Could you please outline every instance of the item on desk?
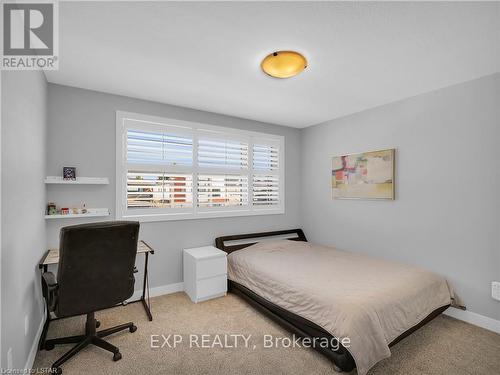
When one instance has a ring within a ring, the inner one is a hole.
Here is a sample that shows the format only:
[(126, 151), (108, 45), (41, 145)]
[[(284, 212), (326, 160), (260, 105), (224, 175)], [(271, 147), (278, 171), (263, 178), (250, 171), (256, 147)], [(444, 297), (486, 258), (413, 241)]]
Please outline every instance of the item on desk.
[(66, 180), (76, 180), (76, 167), (63, 167), (63, 179)]
[(72, 208), (71, 211), (72, 209), (72, 214), (77, 214), (82, 213), (78, 211), (81, 211), (77, 208)]
[(69, 208), (61, 208), (60, 214), (63, 215), (68, 215), (69, 213)]
[(50, 215), (56, 215), (57, 213), (57, 211), (56, 204), (52, 202), (49, 202), (47, 206), (47, 214)]
[(86, 204), (84, 203), (82, 204), (83, 208), (82, 207), (81, 212), (82, 214), (86, 214), (88, 212), (86, 208)]

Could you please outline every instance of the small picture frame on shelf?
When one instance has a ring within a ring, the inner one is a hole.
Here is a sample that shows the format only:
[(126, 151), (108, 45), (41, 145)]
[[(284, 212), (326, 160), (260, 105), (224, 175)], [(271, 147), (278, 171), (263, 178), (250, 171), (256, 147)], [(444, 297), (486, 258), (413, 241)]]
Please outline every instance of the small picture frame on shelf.
[(76, 180), (76, 167), (63, 167), (63, 179), (66, 180)]

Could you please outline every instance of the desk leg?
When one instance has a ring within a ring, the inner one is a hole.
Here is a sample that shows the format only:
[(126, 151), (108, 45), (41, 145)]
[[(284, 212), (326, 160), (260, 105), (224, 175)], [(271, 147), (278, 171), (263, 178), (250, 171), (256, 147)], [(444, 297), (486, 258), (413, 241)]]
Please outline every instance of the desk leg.
[(148, 275), (148, 268), (149, 252), (145, 252), (145, 265), (144, 269), (143, 286), (141, 301), (148, 317), (149, 321), (152, 321), (153, 319), (149, 304), (149, 293), (148, 296), (148, 301), (146, 301), (146, 289), (147, 287), (149, 292)]
[[(51, 318), (50, 313), (48, 301), (48, 296), (44, 295), (46, 310), (47, 315), (44, 324), (41, 336), (40, 335), (39, 346), (39, 350), (45, 349), (44, 348), (44, 346)], [(42, 266), (44, 267), (42, 272), (44, 273), (48, 271), (48, 269), (47, 265)], [(42, 292), (43, 290), (43, 278), (41, 278), (42, 288)]]
[(47, 317), (45, 321), (40, 339), (39, 344), (39, 350), (43, 350), (44, 348), (44, 346), (50, 322), (50, 311), (49, 313), (47, 309)]

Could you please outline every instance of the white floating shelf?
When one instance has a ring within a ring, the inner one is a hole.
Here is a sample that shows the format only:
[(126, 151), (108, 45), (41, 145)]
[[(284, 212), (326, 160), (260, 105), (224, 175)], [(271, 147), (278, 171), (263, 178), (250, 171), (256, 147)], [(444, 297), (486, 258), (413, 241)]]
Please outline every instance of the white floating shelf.
[(110, 215), (110, 213), (108, 209), (87, 209), (92, 211), (84, 214), (73, 214), (71, 213), (67, 214), (45, 215), (45, 219), (65, 219), (76, 218), (97, 217), (105, 217)]
[(78, 177), (74, 180), (66, 180), (59, 176), (48, 176), (44, 179), (46, 184), (76, 184), (99, 185), (105, 185), (109, 184), (109, 179), (105, 177)]

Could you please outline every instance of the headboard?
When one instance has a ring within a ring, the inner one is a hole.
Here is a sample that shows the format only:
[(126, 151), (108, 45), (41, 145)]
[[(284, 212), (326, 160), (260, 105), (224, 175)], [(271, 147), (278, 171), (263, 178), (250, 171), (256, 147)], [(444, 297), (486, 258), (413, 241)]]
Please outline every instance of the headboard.
[(276, 239), (283, 239), (308, 242), (302, 229), (289, 229), (291, 230), (286, 230), (256, 233), (235, 235), (225, 236), (219, 237), (215, 239), (215, 244), (217, 248), (224, 251), (228, 254), (232, 252), (252, 245), (267, 237), (276, 237)]

